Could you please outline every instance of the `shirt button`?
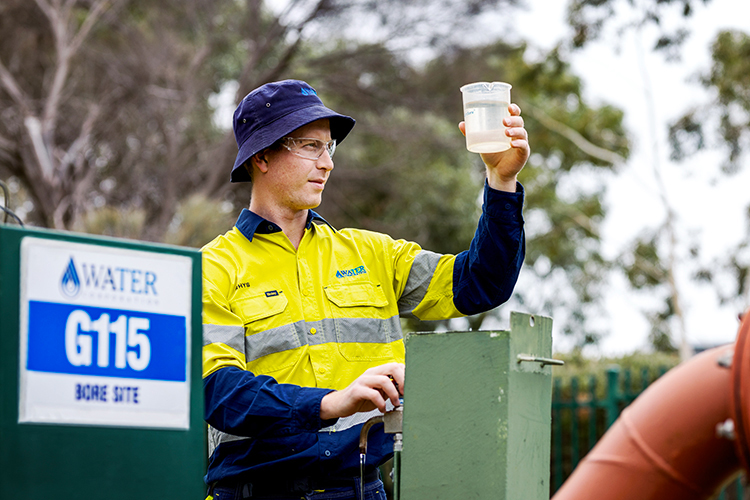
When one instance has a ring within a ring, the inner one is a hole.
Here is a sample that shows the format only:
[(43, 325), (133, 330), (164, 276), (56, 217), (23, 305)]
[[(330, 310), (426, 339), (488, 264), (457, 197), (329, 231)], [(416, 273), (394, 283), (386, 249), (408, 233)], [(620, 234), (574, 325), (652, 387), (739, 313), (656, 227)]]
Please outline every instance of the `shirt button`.
[(322, 374), (324, 374), (326, 371), (326, 369), (322, 367), (318, 369), (318, 372)]
[(332, 453), (328, 450), (327, 449), (324, 453), (326, 457), (329, 457), (331, 454)]
[(316, 328), (311, 328), (309, 331), (309, 332), (311, 335), (315, 335), (317, 332)]
[(273, 231), (274, 227), (274, 226), (270, 224), (267, 226), (269, 231)]

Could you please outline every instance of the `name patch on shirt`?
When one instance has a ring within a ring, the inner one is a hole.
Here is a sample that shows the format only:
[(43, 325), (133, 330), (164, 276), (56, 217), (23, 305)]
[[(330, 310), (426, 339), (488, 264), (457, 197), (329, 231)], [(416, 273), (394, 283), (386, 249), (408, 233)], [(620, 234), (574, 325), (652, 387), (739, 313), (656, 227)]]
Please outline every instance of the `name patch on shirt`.
[(346, 270), (336, 270), (336, 276), (337, 278), (357, 276), (358, 275), (364, 274), (367, 272), (364, 266), (360, 266), (355, 268)]

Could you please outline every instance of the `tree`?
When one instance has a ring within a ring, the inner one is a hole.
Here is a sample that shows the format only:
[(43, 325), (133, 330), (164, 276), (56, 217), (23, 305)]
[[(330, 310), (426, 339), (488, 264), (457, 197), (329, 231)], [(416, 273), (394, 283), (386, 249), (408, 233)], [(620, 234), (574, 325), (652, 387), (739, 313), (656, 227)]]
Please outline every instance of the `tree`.
[(619, 37), (628, 30), (639, 30), (646, 26), (656, 26), (660, 33), (653, 45), (653, 50), (663, 52), (669, 60), (681, 57), (679, 49), (690, 33), (681, 21), (688, 19), (694, 14), (698, 3), (707, 4), (711, 0), (571, 0), (568, 6), (568, 22), (573, 30), (571, 41), (573, 47), (580, 48), (599, 39), (607, 29), (613, 30)]
[[(85, 8), (79, 8), (72, 2), (48, 2), (41, 0), (32, 5), (19, 1), (6, 3), (3, 7), (2, 26), (3, 48), (0, 59), (0, 84), (3, 90), (4, 127), (0, 132), (1, 158), (10, 171), (25, 180), (46, 224), (56, 227), (64, 227), (67, 213), (90, 188), (93, 180), (83, 152), (91, 146), (94, 127), (103, 110), (100, 102), (86, 99), (70, 107), (65, 99), (70, 91), (69, 82), (75, 77), (82, 87), (97, 87), (96, 82), (82, 74), (76, 74), (74, 63), (92, 30), (102, 19), (109, 9), (109, 2), (98, 1)], [(27, 57), (35, 52), (39, 57)], [(43, 26), (43, 30), (34, 29)]]
[[(16, 177), (27, 188), (35, 209), (29, 216), (35, 224), (62, 229), (83, 229), (92, 212), (108, 207), (137, 215), (142, 227), (133, 234), (149, 240), (162, 240), (188, 196), (196, 192), (220, 205), (237, 206), (247, 202), (247, 186), (229, 187), (225, 170), (216, 165), (231, 165), (236, 148), (232, 132), (215, 127), (209, 97), (234, 84), (236, 102), (258, 84), (285, 76), (314, 61), (296, 62), (300, 49), (304, 44), (329, 40), (331, 30), (352, 17), (374, 19), (373, 33), (395, 45), (406, 42), (438, 45), (456, 24), (502, 4), (514, 4), (514, 0), (446, 1), (436, 17), (426, 1), (405, 5), (394, 0), (374, 3), (361, 0), (291, 0), (285, 5), (260, 1), (198, 0), (151, 2), (140, 0), (10, 0), (1, 6), (0, 105), (4, 111), (0, 132), (0, 175)], [(335, 50), (317, 56), (335, 57)]]
[(209, 50), (193, 50), (195, 46), (180, 40), (204, 34), (208, 45), (220, 43), (208, 37), (212, 27), (198, 20), (214, 17), (214, 2), (159, 3), (97, 0), (92, 2), (39, 0), (33, 3), (20, 1), (7, 2), (2, 18), (4, 43), (0, 52), (0, 100), (5, 111), (0, 132), (0, 170), (15, 176), (27, 187), (34, 205), (33, 223), (65, 230), (79, 226), (85, 214), (104, 206), (143, 213), (141, 227), (130, 236), (160, 240), (178, 207), (179, 193), (192, 192), (200, 182), (200, 172), (184, 168), (208, 153), (206, 145), (216, 138), (216, 131), (199, 123), (210, 122), (211, 110), (205, 100), (218, 85), (217, 75), (204, 65)]
[[(670, 126), (670, 143), (675, 161), (681, 161), (698, 151), (710, 148), (719, 149), (726, 156), (720, 170), (726, 175), (732, 176), (739, 172), (750, 148), (750, 35), (736, 31), (724, 31), (717, 35), (712, 46), (712, 67), (701, 77), (701, 83), (715, 97), (686, 111), (684, 116)], [(746, 237), (743, 242), (727, 250), (726, 255), (714, 262), (705, 263), (695, 274), (694, 279), (712, 284), (717, 290), (721, 303), (733, 304), (738, 311), (744, 311), (750, 303), (750, 256)], [(750, 235), (750, 204), (746, 209), (747, 226), (746, 234)]]
[[(194, 0), (157, 2), (121, 0), (107, 4), (89, 0), (38, 0), (34, 3), (13, 0), (4, 7), (2, 41), (21, 33), (35, 43), (2, 44), (3, 84), (0, 92), (5, 118), (0, 125), (0, 173), (28, 189), (35, 208), (30, 215), (37, 224), (198, 246), (228, 227), (234, 214), (249, 198), (248, 185), (232, 186), (226, 180), (237, 149), (231, 131), (216, 124), (212, 103), (217, 95), (233, 94), (234, 104), (259, 83), (284, 77), (307, 79), (333, 108), (357, 117), (359, 126), (337, 154), (337, 168), (320, 210), (335, 226), (355, 225), (415, 239), (431, 250), (455, 252), (465, 249), (472, 235), (483, 169), (476, 155), (468, 154), (456, 126), (462, 115), (459, 87), (470, 81), (503, 79), (514, 83), (514, 100), (522, 105), (533, 140), (534, 154), (522, 177), (527, 190), (529, 249), (527, 275), (536, 275), (536, 282), (516, 295), (520, 306), (555, 315), (563, 306), (572, 311), (562, 323), (584, 343), (593, 341), (601, 334), (586, 326), (587, 309), (595, 307), (607, 263), (600, 256), (598, 226), (604, 217), (599, 173), (609, 172), (628, 152), (620, 111), (608, 106), (592, 108), (583, 100), (580, 83), (558, 50), (539, 62), (526, 62), (525, 47), (496, 43), (468, 46), (458, 29), (485, 12), (516, 3), (511, 0), (415, 2), (348, 0), (291, 0), (285, 4), (248, 0)], [(41, 167), (24, 117), (41, 115), (37, 108), (47, 106), (61, 48), (46, 34), (54, 21), (63, 33), (79, 33), (84, 25), (91, 26), (69, 59), (61, 87), (55, 133), (44, 136), (41, 151), (55, 151), (51, 180), (34, 184)], [(14, 88), (35, 96), (25, 109)], [(426, 55), (416, 62), (411, 56), (417, 47)], [(478, 328), (485, 318), (470, 318), (471, 325)], [(62, 158), (79, 167), (63, 167)]]
[[(600, 289), (608, 265), (600, 254), (598, 227), (606, 215), (601, 203), (603, 176), (627, 156), (629, 146), (622, 128), (622, 112), (607, 106), (592, 108), (583, 100), (581, 83), (556, 50), (540, 62), (526, 62), (526, 47), (497, 43), (476, 47), (454, 47), (417, 68), (387, 59), (391, 56), (381, 47), (362, 47), (356, 57), (343, 59), (347, 64), (318, 65), (313, 81), (324, 79), (338, 82), (342, 89), (355, 89), (330, 96), (339, 108), (350, 111), (360, 119), (357, 131), (337, 152), (337, 166), (320, 210), (334, 223), (355, 224), (414, 239), (433, 251), (456, 252), (467, 248), (478, 213), (476, 201), (484, 169), (478, 156), (467, 152), (457, 126), (463, 115), (459, 87), (467, 82), (500, 80), (513, 82), (513, 100), (521, 105), (532, 142), (533, 157), (520, 175), (526, 190), (527, 265), (522, 274), (529, 277), (529, 286), (517, 288), (512, 306), (559, 317), (558, 326), (580, 344), (595, 342), (603, 334), (585, 320), (599, 305)], [(470, 328), (480, 328), (487, 317), (469, 318)], [(430, 329), (437, 325), (419, 323), (411, 328)], [(581, 178), (587, 178), (588, 189), (581, 189)]]
[[(725, 151), (726, 157), (722, 168), (723, 172), (730, 175), (739, 171), (742, 159), (750, 147), (750, 96), (747, 91), (750, 87), (750, 35), (736, 31), (725, 31), (718, 34), (712, 46), (712, 55), (713, 63), (708, 74), (701, 77), (701, 82), (704, 87), (715, 92), (715, 98), (700, 105), (687, 110), (684, 116), (671, 125), (669, 136), (673, 159), (680, 161), (692, 154), (708, 147), (720, 147)], [(715, 124), (713, 135), (706, 125), (710, 127)], [(696, 117), (699, 113), (703, 115), (700, 120)], [(713, 140), (706, 140), (711, 134)]]
[[(651, 337), (654, 348), (670, 350), (677, 346), (684, 360), (693, 353), (689, 341), (684, 307), (686, 286), (677, 280), (682, 270), (697, 266), (701, 247), (693, 242), (686, 242), (679, 232), (684, 225), (669, 198), (667, 187), (664, 181), (656, 134), (651, 132), (653, 154), (652, 169), (661, 203), (666, 214), (665, 219), (655, 228), (648, 228), (624, 250), (618, 259), (618, 266), (627, 274), (633, 289), (650, 289), (655, 293), (656, 303), (662, 305), (645, 312), (652, 326)], [(603, 37), (605, 33), (616, 33), (615, 50), (619, 49), (621, 35), (630, 30), (639, 42), (643, 39), (654, 40), (650, 50), (662, 54), (667, 62), (680, 60), (682, 43), (689, 37), (688, 21), (698, 10), (699, 4), (707, 4), (711, 0), (639, 0), (572, 0), (568, 10), (568, 20), (574, 31), (570, 44), (575, 50)], [(689, 137), (694, 146), (702, 140), (694, 119), (687, 115), (679, 124), (671, 126), (670, 141), (674, 144)], [(645, 72), (642, 77), (647, 109), (653, 111), (655, 105), (648, 76)], [(653, 124), (655, 116), (651, 116), (646, 121)], [(678, 159), (678, 155), (672, 154), (672, 160)]]

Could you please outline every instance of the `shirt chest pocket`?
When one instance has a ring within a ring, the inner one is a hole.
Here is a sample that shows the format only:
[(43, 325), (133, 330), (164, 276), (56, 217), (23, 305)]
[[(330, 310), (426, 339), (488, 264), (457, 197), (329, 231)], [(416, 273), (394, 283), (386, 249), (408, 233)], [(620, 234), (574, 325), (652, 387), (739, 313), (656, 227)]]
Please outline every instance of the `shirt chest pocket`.
[(381, 286), (366, 282), (355, 282), (328, 286), (324, 288), (335, 328), (336, 339), (339, 352), (346, 360), (355, 361), (384, 360), (393, 358), (392, 341), (393, 321), (398, 321), (397, 315), (390, 314), (389, 302)]
[(286, 296), (281, 292), (274, 291), (244, 297), (231, 303), (232, 311), (242, 319), (245, 329), (245, 352), (248, 369), (256, 374), (270, 373), (291, 366), (297, 362), (301, 354), (301, 344), (291, 319)]

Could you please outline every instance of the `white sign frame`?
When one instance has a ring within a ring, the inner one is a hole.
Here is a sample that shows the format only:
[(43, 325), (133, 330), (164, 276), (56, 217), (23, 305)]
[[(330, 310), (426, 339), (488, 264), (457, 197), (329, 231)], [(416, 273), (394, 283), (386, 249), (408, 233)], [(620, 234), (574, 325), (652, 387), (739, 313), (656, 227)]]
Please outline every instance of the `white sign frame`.
[(190, 429), (190, 384), (192, 289), (193, 261), (189, 256), (28, 236), (21, 241), (20, 298), (19, 423), (32, 423), (174, 429)]

